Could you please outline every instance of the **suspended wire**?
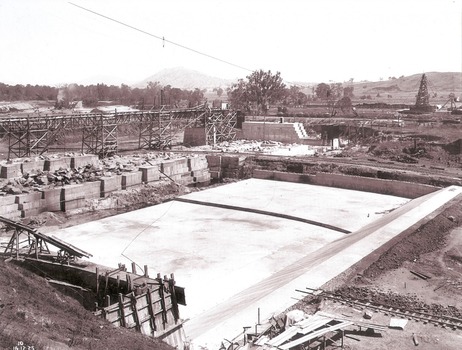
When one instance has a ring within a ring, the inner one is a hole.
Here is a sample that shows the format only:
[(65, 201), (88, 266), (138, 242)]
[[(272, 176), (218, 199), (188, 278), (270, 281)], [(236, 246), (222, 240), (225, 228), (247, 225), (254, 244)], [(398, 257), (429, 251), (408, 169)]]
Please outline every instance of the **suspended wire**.
[(152, 227), (153, 224), (165, 216), (170, 210), (173, 204), (172, 200), (170, 204), (167, 208), (163, 213), (154, 220), (145, 226), (124, 248), (121, 253), (121, 257), (122, 256), (133, 262), (142, 270), (143, 268), (130, 258), (124, 254), (125, 252), (136, 239), (143, 233), (148, 229)]
[(102, 14), (78, 5), (71, 2), (68, 3), (81, 9), (89, 12), (126, 27), (144, 34), (162, 41), (163, 47), (165, 46), (165, 42), (181, 48), (209, 58), (246, 71), (252, 72), (253, 70), (247, 68), (233, 63), (219, 58), (186, 46), (169, 40), (165, 39), (165, 37), (161, 37), (145, 31), (123, 22)]

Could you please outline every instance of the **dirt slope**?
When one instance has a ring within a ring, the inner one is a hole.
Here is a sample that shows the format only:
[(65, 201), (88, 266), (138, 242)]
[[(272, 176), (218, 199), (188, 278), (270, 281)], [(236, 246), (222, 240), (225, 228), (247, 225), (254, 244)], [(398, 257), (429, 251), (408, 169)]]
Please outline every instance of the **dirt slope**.
[(0, 267), (0, 349), (12, 349), (19, 342), (23, 342), (24, 346), (34, 347), (34, 350), (41, 349), (151, 349), (167, 350), (172, 349), (168, 345), (157, 340), (123, 328), (116, 328), (107, 322), (94, 316), (92, 312), (86, 310), (75, 300), (61, 293), (55, 289), (44, 279), (16, 265), (12, 262), (6, 262), (1, 259)]

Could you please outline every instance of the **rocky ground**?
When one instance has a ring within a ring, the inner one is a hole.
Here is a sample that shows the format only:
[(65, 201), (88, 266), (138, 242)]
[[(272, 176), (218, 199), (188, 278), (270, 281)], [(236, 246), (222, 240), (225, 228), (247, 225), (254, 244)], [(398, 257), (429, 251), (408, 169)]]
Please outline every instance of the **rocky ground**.
[[(462, 319), (462, 226), (462, 198), (458, 197), (437, 216), (411, 233), (384, 253), (365, 270), (348, 281), (340, 284), (334, 282), (327, 286), (328, 290), (344, 299), (357, 300), (367, 303), (379, 304), (396, 309), (412, 311), (422, 311), (438, 316), (448, 316)], [(354, 335), (354, 338), (345, 338), (346, 348), (359, 350), (374, 349), (387, 349), (394, 347), (405, 350), (413, 349), (417, 346), (422, 349), (459, 349), (462, 342), (462, 331), (409, 320), (404, 330), (387, 329), (378, 336), (363, 334), (363, 336)], [(293, 307), (312, 312), (321, 310), (354, 320), (359, 320), (387, 326), (392, 316), (381, 312), (374, 312), (371, 320), (364, 319), (365, 308), (336, 303), (329, 299), (308, 296)], [(429, 276), (426, 280), (416, 276), (411, 271)], [(419, 345), (414, 344), (413, 336), (417, 337)]]

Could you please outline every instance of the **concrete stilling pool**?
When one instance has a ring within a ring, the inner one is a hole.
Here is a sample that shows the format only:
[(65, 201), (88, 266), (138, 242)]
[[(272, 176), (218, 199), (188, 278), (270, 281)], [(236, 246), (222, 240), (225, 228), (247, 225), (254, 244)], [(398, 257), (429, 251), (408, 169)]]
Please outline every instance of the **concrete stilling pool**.
[(250, 179), (182, 196), (177, 200), (73, 227), (54, 233), (54, 235), (93, 254), (93, 261), (106, 266), (115, 266), (119, 263), (129, 264), (134, 260), (139, 266), (148, 265), (151, 273), (174, 274), (178, 284), (185, 287), (187, 306), (180, 308), (181, 317), (188, 320), (185, 324), (186, 334), (195, 344), (213, 349), (218, 347), (224, 337), (237, 335), (244, 326), (255, 326), (259, 307), (262, 319), (282, 311), (294, 302), (295, 288), (319, 287), (386, 242), (460, 193), (462, 189), (453, 186), (411, 201), (406, 198), (320, 186), (266, 180)]

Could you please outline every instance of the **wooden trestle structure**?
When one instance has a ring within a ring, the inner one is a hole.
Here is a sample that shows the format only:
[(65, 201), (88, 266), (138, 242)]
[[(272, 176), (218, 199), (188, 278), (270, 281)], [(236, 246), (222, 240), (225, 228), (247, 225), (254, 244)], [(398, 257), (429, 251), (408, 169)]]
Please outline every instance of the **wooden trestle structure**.
[(88, 258), (92, 256), (91, 254), (84, 251), (55, 237), (46, 235), (37, 231), (37, 229), (0, 216), (0, 220), (5, 226), (6, 231), (14, 231), (4, 251), (4, 255), (10, 255), (18, 259), (21, 252), (27, 255), (31, 255), (34, 254), (36, 259), (39, 259), (40, 255), (45, 254), (50, 255), (51, 253), (47, 245), (49, 244), (59, 248), (56, 260), (62, 263), (68, 263), (76, 259), (85, 257)]
[[(4, 229), (13, 233), (4, 251), (5, 256), (10, 256), (20, 263), (24, 261), (27, 268), (46, 276), (50, 283), (68, 288), (79, 288), (91, 293), (87, 297), (96, 301), (96, 315), (106, 319), (115, 326), (129, 328), (150, 336), (157, 337), (174, 347), (181, 349), (185, 348), (186, 337), (183, 328), (183, 321), (180, 317), (179, 310), (179, 305), (186, 305), (185, 289), (176, 285), (173, 273), (168, 277), (157, 274), (157, 278), (149, 278), (148, 269), (145, 265), (143, 275), (136, 274), (136, 265), (132, 262), (132, 272), (127, 272), (125, 265), (119, 264), (119, 268), (111, 271), (104, 267), (96, 266), (96, 272), (90, 270), (94, 265), (88, 266), (80, 262), (76, 264), (76, 259), (85, 257), (89, 259), (92, 255), (74, 246), (55, 237), (38, 232), (36, 228), (7, 219), (0, 216), (0, 222), (4, 224)], [(51, 254), (48, 245), (59, 248), (58, 254)]]
[(213, 109), (205, 104), (194, 108), (172, 110), (164, 107), (158, 110), (127, 112), (117, 112), (109, 114), (74, 114), (0, 118), (0, 134), (7, 138), (9, 147), (8, 158), (17, 157), (26, 157), (45, 153), (56, 140), (63, 135), (82, 131), (82, 152), (98, 155), (103, 158), (117, 153), (118, 143), (117, 131), (120, 126), (127, 125), (138, 128), (139, 149), (163, 149), (171, 146), (174, 136), (188, 127), (204, 127), (206, 134), (206, 144), (213, 144), (217, 142), (235, 140), (236, 134), (237, 112), (231, 110)]

